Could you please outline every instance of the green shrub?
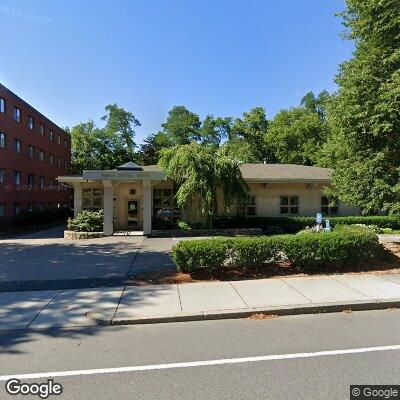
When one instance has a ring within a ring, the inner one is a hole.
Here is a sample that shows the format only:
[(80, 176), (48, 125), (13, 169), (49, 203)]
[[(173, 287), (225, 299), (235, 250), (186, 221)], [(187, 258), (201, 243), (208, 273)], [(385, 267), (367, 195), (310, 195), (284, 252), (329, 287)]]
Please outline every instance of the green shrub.
[(187, 223), (183, 221), (179, 221), (177, 225), (179, 230), (189, 231), (192, 230), (191, 226)]
[(68, 230), (79, 232), (103, 232), (103, 217), (104, 215), (103, 210), (96, 211), (86, 210), (82, 210), (75, 219), (68, 218)]
[[(213, 218), (213, 224), (214, 228), (261, 228), (264, 234), (287, 233), (296, 233), (308, 227), (313, 227), (316, 223), (314, 217), (245, 217), (241, 216), (227, 217), (221, 217)], [(374, 225), (380, 228), (390, 228), (396, 230), (400, 229), (400, 216), (343, 216), (339, 217), (327, 217), (332, 226), (339, 225), (351, 225), (355, 224)]]
[(212, 239), (211, 240), (203, 239), (185, 241), (181, 241), (173, 247), (172, 258), (179, 269), (182, 272), (195, 270), (201, 268), (212, 270), (223, 267), (224, 263), (228, 258), (228, 250), (230, 246), (231, 239), (220, 238)]
[(384, 251), (376, 236), (371, 230), (347, 227), (337, 232), (324, 232), (316, 234), (290, 235), (283, 235), (256, 237), (223, 239), (210, 239), (182, 241), (175, 245), (172, 250), (172, 257), (180, 271), (187, 272), (203, 268), (214, 270), (229, 266), (240, 268), (266, 267), (270, 264), (274, 264), (284, 261), (290, 262), (292, 266), (302, 271), (316, 270), (329, 267), (336, 270), (344, 266), (356, 264), (366, 260), (373, 260), (383, 255)]

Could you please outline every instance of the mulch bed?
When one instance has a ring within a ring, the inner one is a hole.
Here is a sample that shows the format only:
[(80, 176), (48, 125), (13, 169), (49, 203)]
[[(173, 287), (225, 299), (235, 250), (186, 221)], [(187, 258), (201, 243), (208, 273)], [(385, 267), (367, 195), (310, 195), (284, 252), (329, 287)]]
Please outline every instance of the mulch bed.
[(135, 276), (130, 279), (128, 283), (130, 285), (144, 286), (154, 284), (167, 284), (203, 282), (246, 280), (261, 279), (283, 277), (299, 277), (338, 274), (343, 273), (362, 274), (372, 272), (377, 274), (390, 273), (400, 273), (400, 244), (396, 243), (385, 244), (389, 257), (370, 264), (349, 265), (339, 270), (332, 270), (332, 268), (327, 268), (305, 273), (293, 268), (290, 264), (284, 263), (273, 265), (269, 265), (268, 267), (245, 269), (226, 268), (210, 272), (205, 270), (194, 271), (190, 273), (183, 273), (170, 270), (168, 271), (156, 271), (148, 274)]

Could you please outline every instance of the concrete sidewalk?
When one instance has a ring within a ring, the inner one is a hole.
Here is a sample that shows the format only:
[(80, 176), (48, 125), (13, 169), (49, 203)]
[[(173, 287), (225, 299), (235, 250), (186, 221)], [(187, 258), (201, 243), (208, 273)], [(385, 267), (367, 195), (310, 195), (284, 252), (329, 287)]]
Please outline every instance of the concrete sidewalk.
[(143, 286), (131, 286), (111, 288), (82, 289), (0, 293), (0, 330), (13, 329), (31, 329), (75, 326), (132, 324), (245, 317), (257, 313), (277, 314), (282, 315), (346, 310), (377, 309), (392, 307), (400, 307), (400, 274), (354, 274), (311, 277), (254, 280), (242, 281)]

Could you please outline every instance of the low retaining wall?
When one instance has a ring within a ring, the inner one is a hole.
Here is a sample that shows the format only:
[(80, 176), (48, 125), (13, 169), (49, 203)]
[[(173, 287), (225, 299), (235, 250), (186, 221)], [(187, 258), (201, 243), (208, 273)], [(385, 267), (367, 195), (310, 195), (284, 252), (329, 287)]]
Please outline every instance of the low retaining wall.
[(71, 240), (90, 239), (96, 238), (100, 238), (105, 236), (103, 232), (80, 232), (70, 231), (66, 230), (65, 232), (64, 230), (64, 239)]
[(239, 235), (248, 236), (262, 236), (262, 229), (258, 228), (239, 228), (237, 229), (215, 229), (187, 230), (153, 230), (151, 236), (152, 237), (160, 238), (171, 237), (188, 237), (211, 236), (235, 236)]

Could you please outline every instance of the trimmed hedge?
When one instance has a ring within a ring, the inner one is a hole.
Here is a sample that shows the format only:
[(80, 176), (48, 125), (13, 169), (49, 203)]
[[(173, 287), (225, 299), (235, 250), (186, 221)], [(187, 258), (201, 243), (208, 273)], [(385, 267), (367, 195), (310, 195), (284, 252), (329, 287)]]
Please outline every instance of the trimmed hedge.
[(379, 243), (377, 236), (371, 231), (363, 229), (344, 229), (337, 232), (327, 232), (311, 234), (264, 236), (255, 238), (202, 239), (200, 240), (182, 241), (172, 247), (172, 258), (181, 272), (188, 272), (200, 269), (206, 269), (211, 271), (227, 267), (243, 268), (266, 267), (270, 264), (274, 264), (285, 261), (290, 262), (292, 266), (302, 271), (315, 270), (328, 267), (336, 270), (344, 266), (357, 264), (363, 261), (376, 259), (384, 254), (384, 249)]
[[(215, 217), (213, 220), (213, 227), (221, 229), (230, 228), (261, 228), (264, 234), (295, 233), (308, 227), (315, 226), (315, 217), (238, 217)], [(396, 230), (400, 229), (400, 216), (344, 216), (340, 217), (328, 217), (332, 226), (339, 225), (351, 225), (356, 224), (375, 225), (381, 228), (390, 228)]]

